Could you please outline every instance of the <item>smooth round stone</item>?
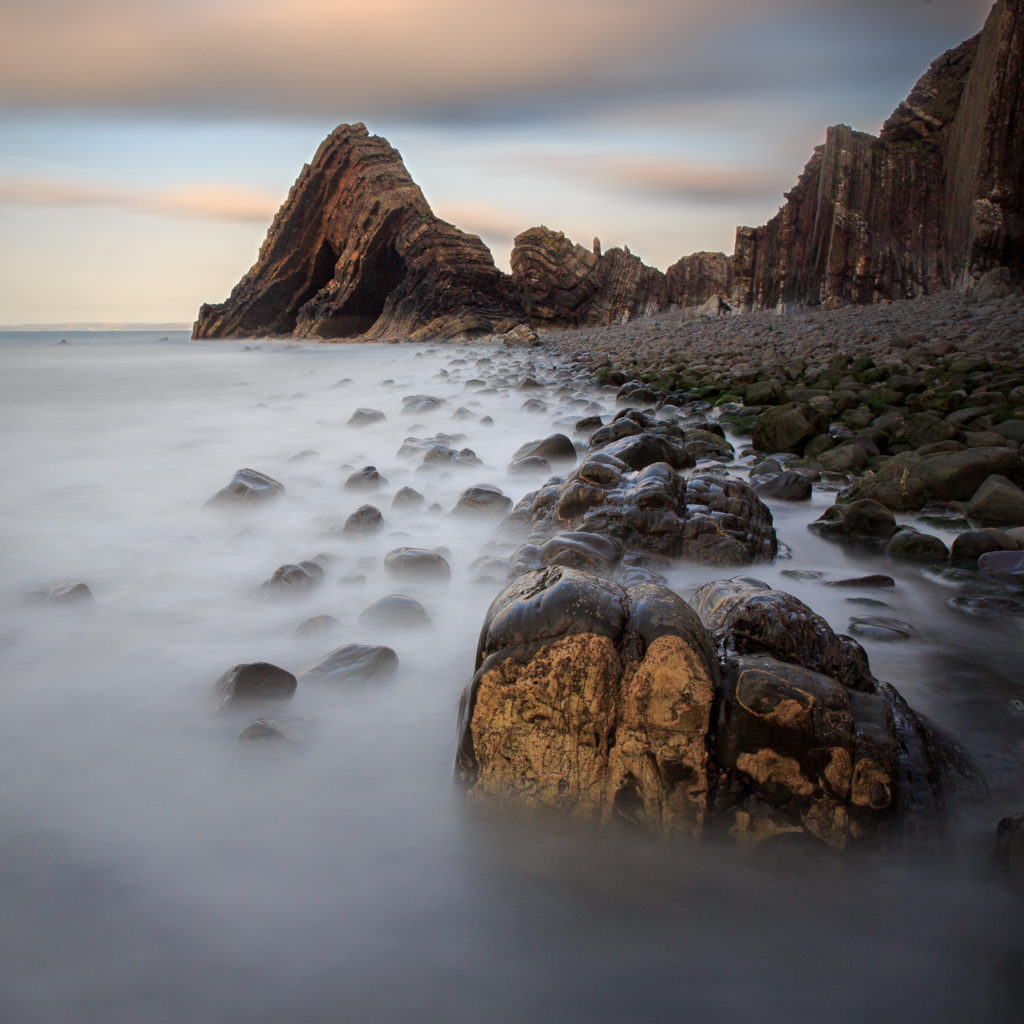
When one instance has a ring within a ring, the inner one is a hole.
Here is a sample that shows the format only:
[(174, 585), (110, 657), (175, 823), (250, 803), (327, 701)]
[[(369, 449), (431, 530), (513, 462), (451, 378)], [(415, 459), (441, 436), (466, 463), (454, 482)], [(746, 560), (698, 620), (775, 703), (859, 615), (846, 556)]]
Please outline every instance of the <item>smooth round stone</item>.
[(374, 466), (366, 466), (350, 475), (345, 481), (344, 488), (350, 490), (367, 490), (376, 489), (387, 483), (386, 479), (380, 474)]
[(294, 695), (297, 685), (297, 678), (286, 670), (266, 662), (236, 664), (221, 676), (214, 685), (214, 691), (222, 708), (251, 702), (267, 700), (289, 700)]
[(207, 501), (206, 505), (237, 504), (258, 504), (281, 497), (286, 493), (283, 485), (265, 474), (249, 468), (244, 468), (237, 471), (229, 484)]
[(448, 580), (452, 574), (448, 561), (438, 552), (426, 549), (410, 547), (403, 547), (390, 551), (385, 558), (385, 568), (393, 575), (403, 579), (419, 579)]
[(306, 618), (296, 629), (296, 636), (305, 637), (321, 635), (336, 629), (339, 625), (339, 621), (333, 616), (325, 614)]
[(425, 395), (413, 395), (402, 398), (402, 412), (405, 414), (412, 414), (432, 411), (437, 409), (443, 404), (443, 400), (433, 396)]
[(366, 408), (358, 408), (352, 415), (349, 420), (347, 425), (355, 427), (365, 426), (375, 422), (379, 422), (386, 419), (385, 415), (381, 410)]
[(931, 563), (936, 562), (945, 562), (949, 556), (949, 550), (943, 541), (934, 535), (923, 533), (910, 526), (899, 526), (886, 543), (885, 550), (889, 556), (915, 562)]
[(849, 629), (851, 635), (861, 638), (887, 642), (910, 639), (916, 632), (914, 628), (908, 624), (897, 619), (881, 616), (863, 616), (851, 619)]
[(954, 561), (973, 562), (986, 553), (994, 551), (1017, 551), (1017, 541), (1004, 531), (994, 528), (964, 531), (955, 538), (951, 551), (951, 557)]
[(403, 486), (395, 495), (392, 501), (392, 510), (399, 510), (411, 509), (420, 507), (424, 504), (425, 500), (424, 496), (413, 488), (408, 486)]
[(394, 594), (380, 599), (366, 608), (359, 617), (359, 622), (364, 625), (412, 627), (427, 625), (430, 621), (425, 609), (419, 602), (408, 596)]
[(335, 683), (341, 683), (387, 677), (394, 673), (399, 663), (397, 655), (390, 647), (359, 644), (348, 644), (333, 650), (300, 671), (299, 676), (304, 682), (308, 680)]
[(895, 587), (895, 580), (890, 576), (879, 574), (873, 574), (861, 577), (827, 581), (825, 585), (830, 587), (849, 588), (867, 588), (874, 589)]
[(304, 561), (299, 563), (282, 565), (276, 569), (270, 579), (257, 588), (257, 594), (264, 597), (291, 596), (306, 592), (320, 584), (324, 578), (324, 568), (314, 561)]
[(479, 516), (501, 516), (508, 512), (512, 505), (511, 499), (505, 496), (501, 490), (494, 485), (480, 484), (469, 488), (462, 492), (454, 509), (455, 513)]
[(536, 456), (549, 461), (576, 461), (576, 449), (572, 442), (565, 434), (557, 433), (541, 439), (524, 443), (515, 453), (512, 459), (513, 463), (531, 456)]
[(787, 569), (781, 571), (780, 575), (791, 579), (800, 580), (818, 580), (823, 579), (824, 575), (823, 571), (799, 569)]
[(551, 474), (552, 468), (546, 459), (539, 456), (529, 456), (524, 458), (514, 460), (509, 466), (507, 472), (511, 476)]
[(295, 743), (309, 740), (310, 724), (306, 719), (283, 719), (261, 718), (247, 726), (239, 735), (238, 740), (242, 742), (251, 742), (256, 743), (269, 742), (273, 744), (282, 743)]
[(1013, 585), (1024, 587), (1024, 551), (996, 551), (988, 552), (980, 556), (978, 560), (978, 571)]
[(379, 509), (369, 504), (358, 507), (349, 517), (344, 524), (343, 533), (350, 536), (361, 537), (371, 536), (380, 532), (383, 527), (383, 516)]
[(799, 502), (809, 500), (812, 493), (812, 482), (801, 474), (793, 470), (786, 470), (762, 479), (752, 478), (752, 486), (759, 497), (783, 501)]

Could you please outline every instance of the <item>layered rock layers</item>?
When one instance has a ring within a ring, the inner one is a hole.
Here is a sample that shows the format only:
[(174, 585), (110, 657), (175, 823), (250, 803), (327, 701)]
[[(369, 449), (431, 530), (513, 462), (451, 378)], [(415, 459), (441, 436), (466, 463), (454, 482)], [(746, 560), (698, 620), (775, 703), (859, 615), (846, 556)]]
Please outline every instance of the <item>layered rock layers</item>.
[(495, 268), (491, 254), (478, 237), (464, 233), (435, 216), (395, 150), (382, 138), (370, 135), (363, 124), (339, 126), (320, 147), (311, 164), (306, 165), (275, 218), (256, 262), (223, 304), (202, 306), (192, 334), (198, 338), (289, 335), (331, 339), (353, 338), (382, 339), (416, 336), (447, 338), (489, 333), (506, 321), (509, 328), (520, 317), (509, 279)]

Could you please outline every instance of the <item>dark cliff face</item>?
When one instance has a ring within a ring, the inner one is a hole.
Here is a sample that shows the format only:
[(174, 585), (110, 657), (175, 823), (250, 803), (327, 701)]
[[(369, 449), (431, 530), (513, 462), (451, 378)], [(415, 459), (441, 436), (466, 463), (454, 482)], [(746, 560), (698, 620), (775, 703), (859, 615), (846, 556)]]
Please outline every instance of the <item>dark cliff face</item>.
[(1024, 278), (1022, 215), (1024, 183), (1024, 0), (998, 0), (981, 34), (938, 57), (875, 137), (842, 125), (829, 128), (824, 146), (818, 147), (777, 215), (761, 228), (738, 228), (730, 276), (731, 301), (745, 310), (803, 304), (863, 303), (912, 297), (951, 286), (967, 287), (987, 269), (1007, 265), (1017, 280)]
[(602, 255), (574, 243), (562, 233), (541, 226), (529, 229), (515, 238), (511, 259), (513, 278), (525, 312), (534, 326), (588, 326), (614, 323), (637, 316), (651, 315), (669, 306), (666, 278), (661, 271), (646, 265), (627, 250), (615, 248)]
[(383, 139), (369, 134), (363, 124), (339, 126), (321, 145), (311, 164), (306, 165), (274, 220), (256, 262), (223, 304), (202, 306), (192, 334), (198, 338), (281, 335), (322, 338), (395, 338), (412, 336), (451, 337), (486, 333), (520, 314), (510, 280), (496, 269), (489, 251), (480, 240), (436, 218), (402, 163), (400, 155)]

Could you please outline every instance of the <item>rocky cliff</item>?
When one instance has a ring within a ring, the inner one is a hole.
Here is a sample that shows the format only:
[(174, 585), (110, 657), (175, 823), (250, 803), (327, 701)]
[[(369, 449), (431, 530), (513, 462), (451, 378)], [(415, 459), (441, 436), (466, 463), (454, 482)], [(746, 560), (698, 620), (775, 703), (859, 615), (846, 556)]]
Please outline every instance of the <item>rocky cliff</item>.
[(192, 334), (197, 338), (281, 335), (322, 338), (452, 337), (487, 333), (521, 315), (509, 279), (496, 269), (490, 252), (478, 238), (436, 218), (396, 152), (383, 138), (370, 135), (363, 124), (341, 125), (327, 138), (301, 174), (275, 218), (257, 260), (223, 304), (202, 306)]
[(539, 225), (515, 237), (511, 260), (513, 278), (522, 306), (534, 326), (586, 326), (612, 323), (657, 312), (668, 306), (666, 275), (646, 265), (626, 249), (614, 248), (602, 255), (598, 244), (590, 251), (568, 239), (563, 233)]
[(1024, 269), (1024, 232), (1021, 227), (1024, 162), (1024, 0), (998, 0), (980, 34), (937, 59), (875, 137), (842, 125), (829, 128), (824, 146), (817, 148), (778, 214), (763, 227), (738, 229), (730, 273), (730, 294), (734, 304), (747, 309), (803, 304), (861, 303), (912, 297), (950, 286), (967, 287), (989, 268), (1005, 264), (1019, 280)]

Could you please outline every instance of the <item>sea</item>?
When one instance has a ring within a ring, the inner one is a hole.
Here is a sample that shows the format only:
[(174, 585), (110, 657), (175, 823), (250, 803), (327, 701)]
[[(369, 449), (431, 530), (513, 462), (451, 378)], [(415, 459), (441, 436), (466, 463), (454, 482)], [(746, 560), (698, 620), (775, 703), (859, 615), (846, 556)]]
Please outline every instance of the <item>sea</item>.
[[(478, 632), (518, 537), (503, 535), (499, 520), (451, 515), (464, 489), (488, 482), (516, 501), (544, 480), (507, 473), (519, 445), (571, 427), (583, 415), (615, 415), (615, 394), (547, 349), (509, 350), (493, 344), (369, 345), (190, 340), (186, 331), (0, 332), (0, 1023), (5, 1024), (320, 1024), (324, 1022), (661, 1022), (991, 1022), (1023, 1019), (1024, 947), (1020, 897), (992, 866), (996, 821), (1024, 808), (1024, 619), (973, 613), (953, 578), (829, 544), (805, 529), (835, 497), (817, 488), (810, 503), (773, 508), (783, 551), (778, 562), (744, 571), (797, 595), (842, 632), (864, 608), (826, 580), (885, 571), (898, 585), (877, 596), (912, 635), (900, 642), (864, 641), (874, 672), (963, 747), (977, 771), (968, 795), (951, 796), (945, 836), (930, 849), (834, 854), (778, 848), (771, 852), (471, 808), (453, 778), (458, 697), (472, 676)], [(267, 661), (295, 672), (346, 643), (388, 644), (400, 658), (394, 678), (340, 686), (302, 681), (286, 711), (299, 741), (249, 744), (238, 739), (249, 718), (217, 709), (213, 684), (233, 664)], [(451, 580), (408, 583), (388, 575), (383, 556), (402, 545), (440, 550), (451, 565)], [(262, 507), (207, 505), (242, 467), (280, 480), (286, 496)], [(280, 565), (316, 558), (327, 570), (320, 586), (297, 596), (268, 600), (258, 589)], [(419, 627), (367, 625), (359, 616), (375, 600), (397, 591), (421, 601), (430, 623)], [(399, 451), (407, 439), (442, 436), (480, 461), (427, 465)], [(33, 601), (32, 593), (64, 581), (87, 583), (95, 601), (64, 606)], [(340, 530), (349, 514), (368, 502), (384, 513), (384, 531), (355, 541)], [(680, 563), (667, 574), (684, 598), (702, 581), (735, 573)], [(375, 491), (346, 489), (351, 474), (372, 464), (385, 479)], [(418, 394), (441, 399), (433, 411), (403, 412), (403, 399)], [(425, 496), (421, 508), (391, 509), (402, 486)], [(338, 621), (322, 633), (298, 633), (301, 623), (322, 614)], [(359, 407), (385, 416), (362, 428), (348, 422)]]

